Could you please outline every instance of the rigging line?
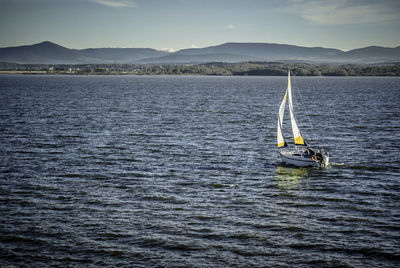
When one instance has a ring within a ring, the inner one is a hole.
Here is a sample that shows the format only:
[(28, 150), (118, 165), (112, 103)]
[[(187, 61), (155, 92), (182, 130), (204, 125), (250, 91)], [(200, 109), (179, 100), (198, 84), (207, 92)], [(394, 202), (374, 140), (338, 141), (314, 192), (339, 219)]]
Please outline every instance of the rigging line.
[[(306, 116), (306, 111), (305, 109), (299, 112), (298, 112), (296, 117), (301, 121), (303, 126), (307, 125), (310, 127), (311, 133), (306, 132), (306, 136), (310, 138), (313, 136), (312, 138), (315, 139), (315, 136), (314, 126), (310, 117), (308, 116)], [(295, 91), (296, 99), (298, 99), (301, 106), (307, 105), (304, 101), (301, 93), (299, 89), (301, 87), (297, 87), (297, 82), (296, 75), (293, 75), (294, 81), (294, 83), (292, 83), (292, 88), (293, 88), (293, 84), (295, 85), (296, 89), (294, 91)], [(297, 110), (299, 110), (299, 105), (295, 105), (297, 106)], [(293, 90), (292, 91), (293, 94)]]

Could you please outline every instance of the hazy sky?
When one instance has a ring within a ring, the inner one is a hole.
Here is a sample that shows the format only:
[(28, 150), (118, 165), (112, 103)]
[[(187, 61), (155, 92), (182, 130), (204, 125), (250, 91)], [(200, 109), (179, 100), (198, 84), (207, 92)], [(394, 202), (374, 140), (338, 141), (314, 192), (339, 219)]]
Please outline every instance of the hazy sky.
[(400, 0), (240, 0), (76, 0), (0, 0), (0, 47), (26, 45), (48, 40), (69, 48), (108, 47), (146, 47), (175, 50), (182, 48), (211, 46), (227, 42), (261, 42), (280, 43), (312, 47), (317, 46), (336, 48), (346, 50), (373, 45), (392, 47), (400, 46)]

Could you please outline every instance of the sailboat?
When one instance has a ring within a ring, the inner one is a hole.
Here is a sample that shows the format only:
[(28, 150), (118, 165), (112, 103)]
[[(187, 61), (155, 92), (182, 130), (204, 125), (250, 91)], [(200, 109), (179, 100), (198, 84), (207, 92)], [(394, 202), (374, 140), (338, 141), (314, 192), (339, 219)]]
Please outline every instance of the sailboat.
[[(307, 144), (300, 131), (297, 125), (294, 114), (293, 107), (291, 84), (290, 71), (288, 71), (288, 84), (287, 89), (284, 96), (279, 108), (279, 112), (277, 128), (277, 145), (279, 149), (279, 154), (281, 159), (285, 164), (302, 167), (312, 166), (319, 167), (326, 167), (329, 163), (329, 153), (322, 149), (318, 150), (313, 149)], [(282, 132), (283, 121), (286, 103), (287, 98), (290, 117), (292, 131), (294, 140), (294, 146), (289, 147)]]

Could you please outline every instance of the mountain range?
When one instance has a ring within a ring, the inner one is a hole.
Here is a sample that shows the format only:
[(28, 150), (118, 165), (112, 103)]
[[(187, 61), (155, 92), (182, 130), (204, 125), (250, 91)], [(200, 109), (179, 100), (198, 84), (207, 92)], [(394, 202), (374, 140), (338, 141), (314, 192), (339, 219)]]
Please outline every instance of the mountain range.
[(392, 48), (373, 46), (346, 51), (337, 49), (317, 47), (304, 47), (284, 44), (264, 43), (225, 43), (220, 45), (201, 48), (184, 49), (174, 52), (169, 52), (148, 48), (91, 48), (79, 50), (67, 48), (48, 41), (45, 41), (34, 45), (0, 48), (0, 62), (35, 64), (85, 64), (116, 63), (121, 64), (162, 63), (164, 64), (222, 62), (269, 61), (305, 62), (314, 63), (357, 63), (364, 64), (400, 62), (400, 46)]

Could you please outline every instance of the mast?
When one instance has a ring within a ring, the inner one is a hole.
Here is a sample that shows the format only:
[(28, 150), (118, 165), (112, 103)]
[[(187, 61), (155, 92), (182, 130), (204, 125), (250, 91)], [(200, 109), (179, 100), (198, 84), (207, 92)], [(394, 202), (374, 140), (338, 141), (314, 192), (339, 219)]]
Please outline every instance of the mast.
[(290, 69), (288, 72), (288, 88), (287, 86), (288, 101), (290, 116), (291, 123), (294, 140), (296, 145), (300, 145), (307, 146), (302, 136), (298, 127), (294, 116), (293, 106), (292, 95), (291, 86), (290, 73)]

